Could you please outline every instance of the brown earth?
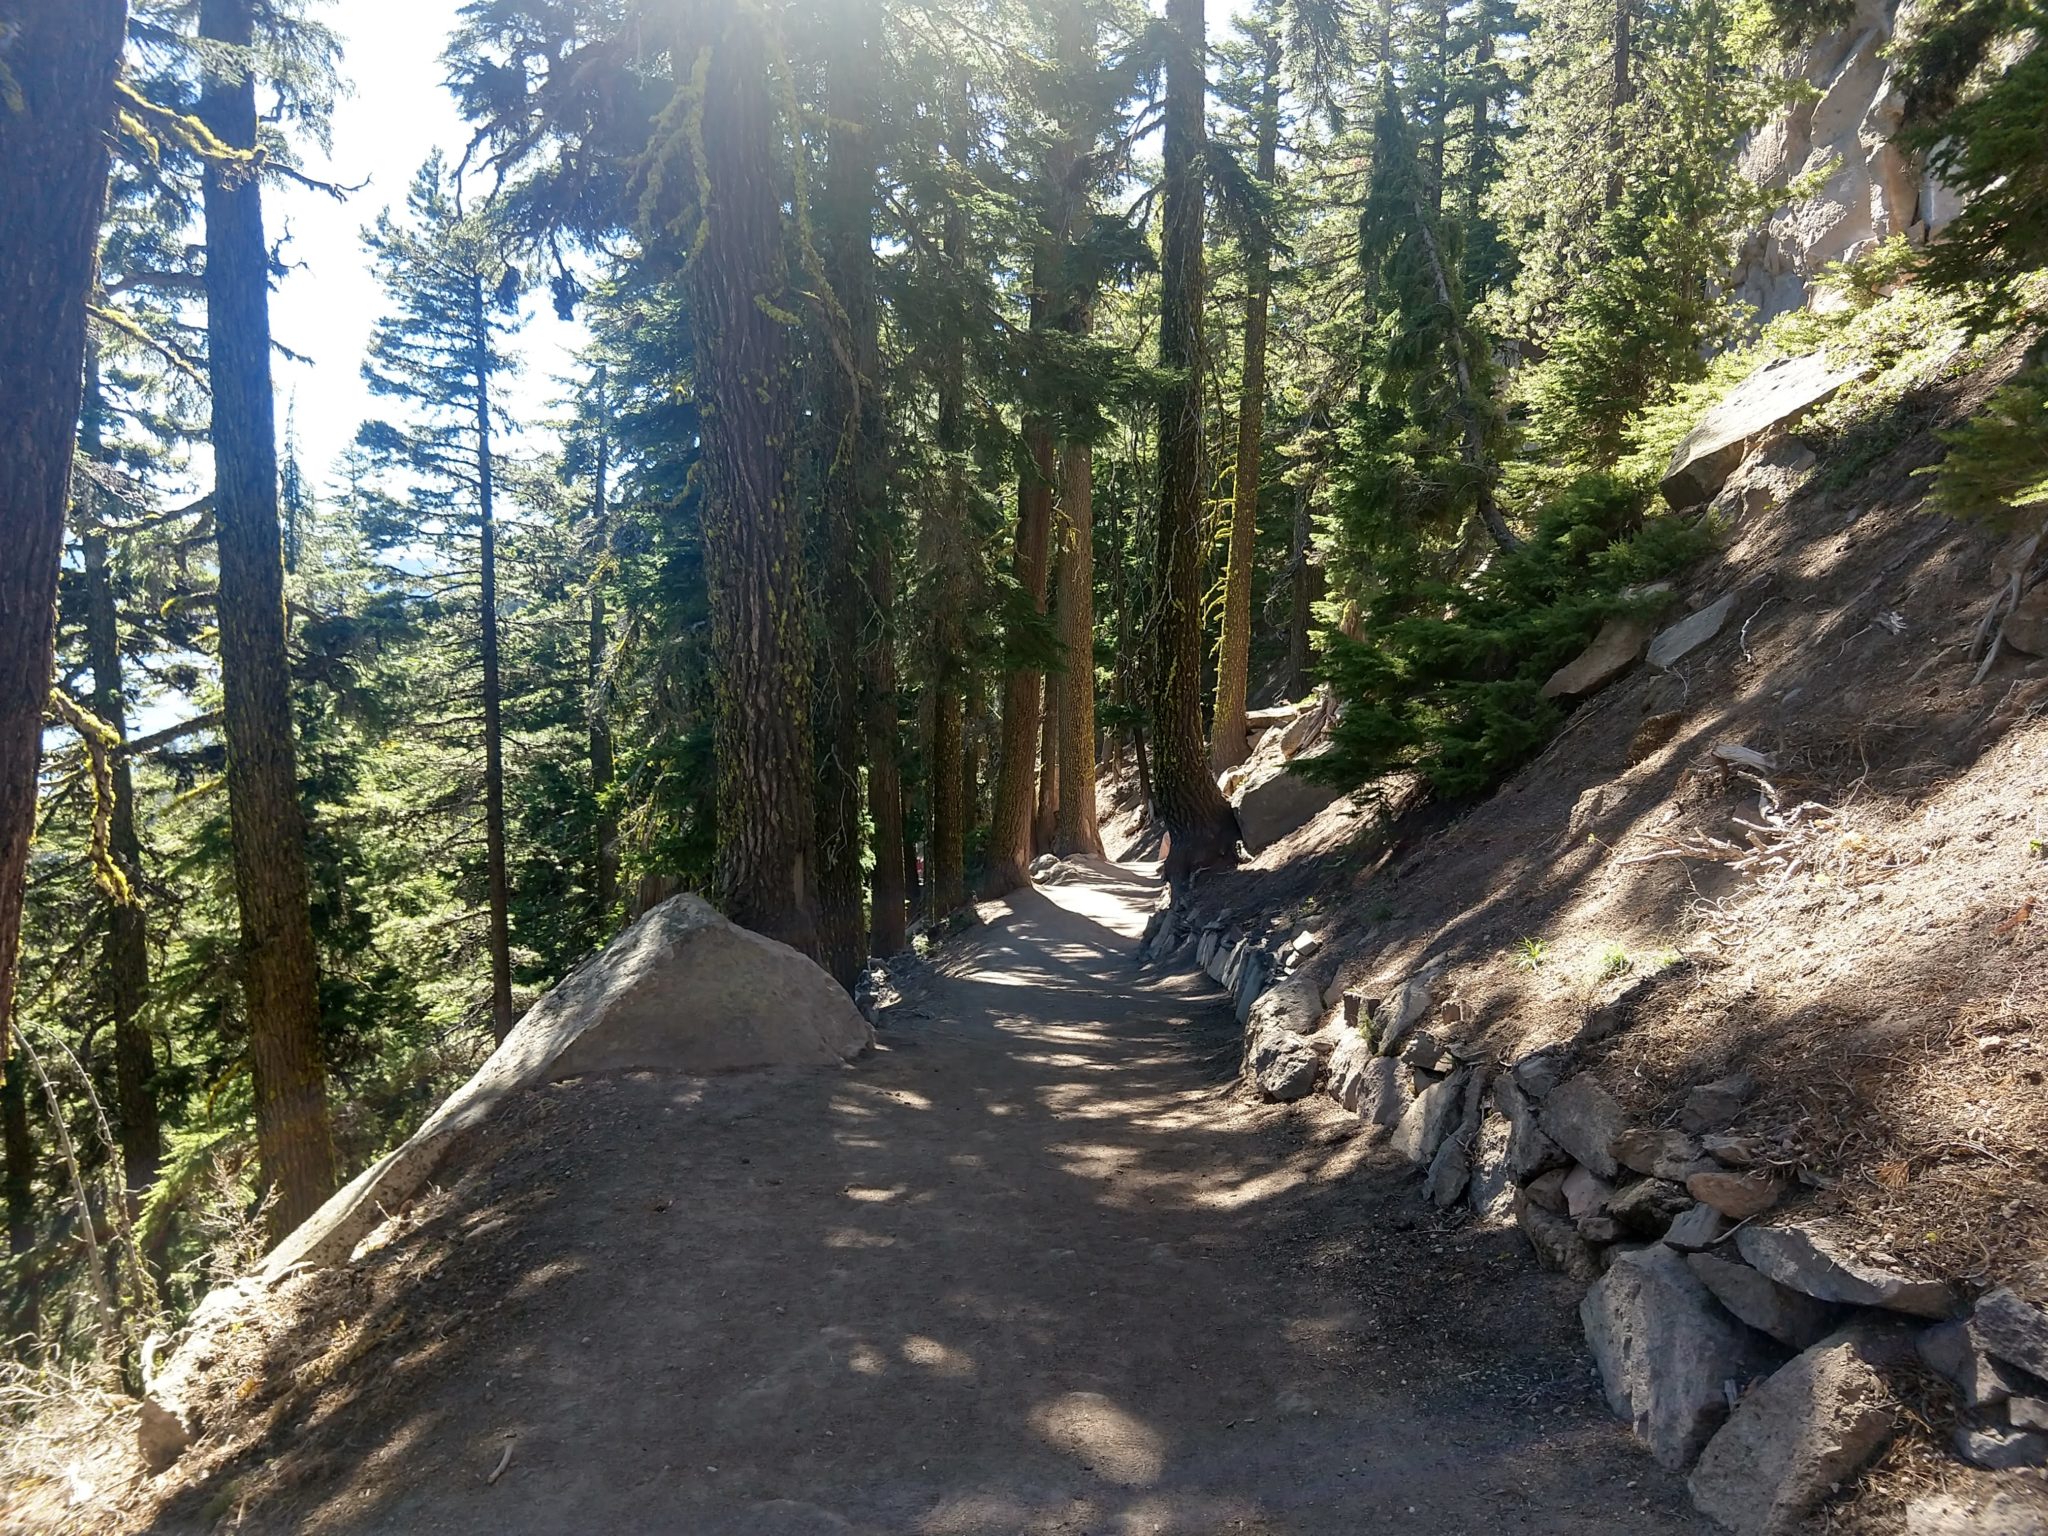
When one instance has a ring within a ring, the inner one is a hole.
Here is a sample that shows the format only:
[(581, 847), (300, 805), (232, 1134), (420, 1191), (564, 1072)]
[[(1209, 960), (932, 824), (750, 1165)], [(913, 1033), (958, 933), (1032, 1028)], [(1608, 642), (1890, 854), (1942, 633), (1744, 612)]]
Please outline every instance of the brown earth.
[(354, 1267), (295, 1278), (209, 1378), (211, 1431), (171, 1473), (75, 1513), (76, 1529), (170, 1532), (1074, 1533), (1541, 1533), (1632, 1536), (1701, 1531), (1677, 1481), (1659, 1472), (1600, 1405), (1562, 1280), (1532, 1271), (1514, 1234), (1442, 1230), (1416, 1213), (1410, 1171), (1376, 1162), (1332, 1108), (1259, 1109), (1236, 1096), (1237, 1029), (1221, 995), (1204, 980), (1143, 973), (1128, 956), (1157, 888), (1135, 874), (1110, 872), (1018, 898), (947, 952), (930, 984), (882, 1015), (880, 1049), (840, 1073), (586, 1079), (522, 1095), (395, 1237)]

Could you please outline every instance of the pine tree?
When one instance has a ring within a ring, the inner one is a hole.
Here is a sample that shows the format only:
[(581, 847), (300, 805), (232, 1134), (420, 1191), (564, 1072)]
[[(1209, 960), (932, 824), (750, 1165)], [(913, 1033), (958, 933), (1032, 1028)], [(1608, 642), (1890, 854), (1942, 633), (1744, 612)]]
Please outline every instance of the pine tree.
[[(279, 1235), (297, 1226), (333, 1192), (336, 1178), (320, 1032), (320, 1005), (288, 684), (274, 405), (270, 374), (269, 266), (258, 181), (248, 166), (213, 160), (205, 168), (206, 285), (219, 580), (220, 653), (229, 754), (227, 774), (243, 940), (241, 958), (263, 1167), (278, 1192), (270, 1220)], [(222, 144), (239, 151), (257, 148), (253, 0), (200, 0), (199, 38), (220, 50), (205, 75), (199, 116)]]
[[(521, 275), (503, 258), (488, 222), (468, 212), (437, 154), (420, 169), (408, 194), (409, 228), (384, 215), (364, 237), (391, 308), (375, 325), (363, 371), (373, 394), (403, 401), (411, 410), (405, 423), (370, 422), (361, 435), (366, 445), (421, 477), (416, 506), (445, 545), (474, 530), (477, 591), (476, 651), (480, 676), (488, 939), (493, 1033), (502, 1041), (514, 1025), (505, 816), (504, 687), (501, 675), (497, 499), (499, 466), (494, 440), (497, 386), (513, 369), (503, 344), (517, 305)], [(467, 570), (468, 559), (451, 549), (446, 554)]]

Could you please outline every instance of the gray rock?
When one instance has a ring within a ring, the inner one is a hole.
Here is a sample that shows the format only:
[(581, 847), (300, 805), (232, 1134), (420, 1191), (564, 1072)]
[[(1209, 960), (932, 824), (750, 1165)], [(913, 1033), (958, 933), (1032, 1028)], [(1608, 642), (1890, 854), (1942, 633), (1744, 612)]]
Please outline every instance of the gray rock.
[(1614, 1217), (1601, 1214), (1595, 1214), (1574, 1219), (1574, 1227), (1587, 1242), (1596, 1246), (1610, 1246), (1620, 1242), (1630, 1235)]
[(1754, 1166), (1764, 1158), (1768, 1146), (1760, 1137), (1707, 1134), (1702, 1137), (1702, 1149), (1708, 1157), (1724, 1166), (1746, 1168)]
[(1441, 965), (1433, 965), (1411, 977), (1373, 1012), (1375, 1048), (1383, 1055), (1393, 1055), (1408, 1033), (1428, 1012), (1432, 1002), (1432, 989), (1441, 970)]
[(1503, 1074), (1494, 1080), (1494, 1101), (1508, 1127), (1508, 1169), (1510, 1177), (1517, 1183), (1525, 1183), (1547, 1169), (1562, 1167), (1571, 1162), (1566, 1153), (1542, 1131), (1536, 1105), (1517, 1087), (1509, 1074)]
[(1265, 990), (1271, 962), (1262, 950), (1250, 949), (1242, 958), (1234, 984), (1237, 1001), (1236, 1013), (1240, 1024), (1248, 1023), (1252, 1010)]
[(1718, 1131), (1735, 1120), (1754, 1093), (1754, 1082), (1745, 1074), (1735, 1074), (1693, 1088), (1688, 1093), (1680, 1109), (1678, 1123), (1681, 1130), (1694, 1134)]
[(2048, 1431), (2048, 1400), (2030, 1397), (2013, 1397), (2007, 1406), (2009, 1420), (2015, 1428)]
[(1748, 1265), (1703, 1253), (1688, 1254), (1686, 1262), (1693, 1273), (1734, 1317), (1794, 1350), (1807, 1348), (1834, 1331), (1842, 1315), (1840, 1308), (1783, 1286)]
[(1884, 1346), (1854, 1329), (1816, 1344), (1750, 1390), (1706, 1446), (1687, 1484), (1699, 1508), (1739, 1536), (1789, 1536), (1834, 1487), (1857, 1475), (1888, 1444), (1895, 1430), (1899, 1407), (1882, 1374)]
[(1387, 1057), (1373, 1057), (1361, 1066), (1359, 1091), (1355, 1110), (1368, 1127), (1390, 1129), (1401, 1123), (1416, 1095), (1417, 1084), (1413, 1070), (1402, 1063)]
[(1484, 1115), (1472, 1159), (1466, 1199), (1476, 1216), (1489, 1225), (1512, 1220), (1516, 1191), (1509, 1169), (1508, 1146), (1510, 1132), (1506, 1121), (1498, 1115)]
[(1708, 413), (1676, 449), (1662, 478), (1661, 490), (1673, 507), (1691, 507), (1710, 501), (1754, 446), (1775, 427), (1788, 426), (1809, 410), (1827, 400), (1862, 370), (1832, 368), (1824, 352), (1766, 363), (1750, 375)]
[(1627, 1128), (1620, 1105), (1590, 1076), (1582, 1073), (1559, 1084), (1542, 1102), (1538, 1117), (1542, 1130), (1554, 1143), (1601, 1178), (1612, 1180), (1620, 1168), (1613, 1152), (1613, 1141)]
[(1320, 1068), (1320, 1059), (1303, 1038), (1282, 1027), (1268, 1026), (1251, 1035), (1246, 1057), (1246, 1073), (1266, 1097), (1277, 1102), (1292, 1102), (1308, 1096), (1314, 1089)]
[(874, 1031), (847, 993), (818, 965), (790, 947), (732, 924), (696, 895), (679, 895), (645, 912), (596, 956), (574, 970), (531, 1007), (468, 1082), (451, 1094), (406, 1142), (361, 1174), (269, 1253), (261, 1271), (268, 1280), (301, 1264), (325, 1266), (343, 1261), (365, 1235), (423, 1188), (453, 1143), (485, 1122), (499, 1102), (531, 1086), (580, 1075), (645, 1070), (707, 1075), (770, 1066), (836, 1068), (872, 1046)]
[(1565, 1175), (1559, 1191), (1563, 1198), (1565, 1211), (1574, 1219), (1601, 1214), (1615, 1194), (1614, 1186), (1582, 1166), (1576, 1166)]
[(1465, 1073), (1457, 1122), (1443, 1140), (1431, 1161), (1424, 1188), (1425, 1195), (1440, 1209), (1447, 1209), (1461, 1198), (1470, 1179), (1473, 1155), (1477, 1147), (1483, 1116), (1487, 1084), (1484, 1072), (1473, 1070)]
[(1940, 1320), (1956, 1309), (1956, 1289), (1946, 1282), (1913, 1278), (1858, 1257), (1828, 1229), (1818, 1224), (1766, 1227), (1744, 1226), (1735, 1238), (1740, 1252), (1751, 1265), (1778, 1282), (1821, 1300), (1879, 1307)]
[(1198, 937), (1196, 952), (1196, 962), (1198, 967), (1206, 971), (1221, 944), (1222, 934), (1220, 929), (1212, 926), (1204, 929)]
[(1631, 1183), (1620, 1189), (1607, 1204), (1607, 1212), (1625, 1231), (1646, 1239), (1660, 1238), (1677, 1219), (1691, 1209), (1693, 1202), (1682, 1186), (1663, 1180), (1647, 1178)]
[(1740, 1383), (1770, 1368), (1769, 1356), (1756, 1337), (1721, 1309), (1681, 1256), (1661, 1244), (1619, 1253), (1581, 1302), (1580, 1315), (1613, 1412), (1631, 1423), (1661, 1466), (1675, 1473), (1689, 1465), (1728, 1415), (1725, 1382)]
[(2008, 1288), (2000, 1288), (1985, 1295), (1978, 1303), (1971, 1322), (1985, 1349), (1994, 1356), (2048, 1381), (2048, 1315), (2022, 1300)]
[(1515, 1208), (1516, 1222), (1529, 1242), (1540, 1267), (1560, 1272), (1582, 1283), (1590, 1281), (1599, 1273), (1599, 1261), (1594, 1249), (1577, 1231), (1569, 1220), (1523, 1199), (1518, 1201)]
[(138, 1451), (149, 1473), (158, 1474), (173, 1466), (195, 1439), (195, 1430), (188, 1414), (181, 1405), (164, 1401), (153, 1394), (143, 1397), (137, 1417), (136, 1434)]
[(1906, 1536), (2048, 1536), (2048, 1494), (2033, 1490), (1993, 1488), (1974, 1491), (1946, 1491), (1921, 1495), (1908, 1505), (1904, 1514)]
[(1685, 1179), (1686, 1188), (1694, 1198), (1710, 1206), (1732, 1221), (1744, 1221), (1777, 1205), (1783, 1188), (1776, 1179), (1765, 1173), (1738, 1173), (1721, 1169), (1694, 1172)]
[(1621, 1133), (1614, 1140), (1612, 1148), (1616, 1160), (1624, 1167), (1636, 1173), (1680, 1183), (1699, 1168), (1703, 1155), (1699, 1142), (1691, 1136), (1670, 1129), (1632, 1128)]
[(1555, 1168), (1547, 1170), (1528, 1182), (1524, 1190), (1525, 1197), (1540, 1208), (1562, 1214), (1569, 1213), (1569, 1201), (1564, 1187), (1573, 1174), (1580, 1171), (1575, 1165), (1571, 1168)]
[(1392, 1146), (1414, 1164), (1428, 1165), (1458, 1120), (1469, 1073), (1460, 1071), (1425, 1087), (1411, 1104), (1394, 1131)]
[(1607, 619), (1585, 650), (1554, 673), (1541, 689), (1544, 698), (1578, 698), (1590, 695), (1627, 671), (1640, 657), (1652, 631), (1649, 623), (1641, 618), (1623, 615)]
[(1324, 1092), (1344, 1109), (1353, 1111), (1357, 1109), (1368, 1065), (1375, 1060), (1366, 1041), (1354, 1031), (1346, 1031), (1330, 1055)]
[(1541, 1100), (1572, 1072), (1574, 1052), (1570, 1044), (1560, 1042), (1543, 1047), (1522, 1057), (1512, 1068), (1514, 1084), (1532, 1099)]
[(1733, 611), (1736, 594), (1730, 593), (1663, 630), (1650, 644), (1648, 658), (1651, 665), (1660, 669), (1668, 669), (1712, 640), (1720, 633)]
[(1922, 1362), (1950, 1383), (1962, 1405), (1973, 1410), (1992, 1407), (2028, 1389), (2027, 1375), (1992, 1358), (1985, 1350), (1972, 1322), (1965, 1319), (1938, 1324), (1922, 1331), (1915, 1343)]
[(1252, 1005), (1249, 1022), (1254, 1028), (1269, 1024), (1302, 1036), (1313, 1035), (1321, 1026), (1320, 989), (1308, 977), (1294, 976), (1280, 982), (1260, 994)]
[(1242, 784), (1235, 801), (1241, 837), (1246, 847), (1255, 854), (1295, 832), (1336, 801), (1342, 791), (1291, 772), (1283, 762), (1260, 772)]
[(2048, 656), (2048, 582), (2033, 588), (2020, 598), (2002, 623), (2001, 632), (2006, 645), (2027, 655), (2037, 657)]
[(1456, 1063), (1453, 1054), (1441, 1039), (1428, 1030), (1418, 1029), (1410, 1033), (1396, 1053), (1400, 1059), (1421, 1071), (1441, 1072), (1450, 1070)]
[(1663, 1239), (1668, 1245), (1682, 1252), (1695, 1252), (1710, 1248), (1721, 1240), (1729, 1230), (1729, 1223), (1709, 1205), (1696, 1203), (1672, 1222)]
[(2048, 1461), (2048, 1436), (2035, 1431), (1994, 1424), (1978, 1426), (1958, 1425), (1950, 1442), (1959, 1457), (1972, 1465), (1995, 1471), (2039, 1466)]

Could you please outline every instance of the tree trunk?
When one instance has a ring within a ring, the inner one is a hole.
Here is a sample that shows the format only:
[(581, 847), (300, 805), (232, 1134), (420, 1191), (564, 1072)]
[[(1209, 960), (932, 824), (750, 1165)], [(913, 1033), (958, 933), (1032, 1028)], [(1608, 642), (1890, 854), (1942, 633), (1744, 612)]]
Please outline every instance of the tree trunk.
[[(878, 165), (872, 80), (876, 27), (873, 0), (842, 0), (827, 12), (827, 158), (816, 207), (828, 287), (823, 342), (816, 360), (823, 388), (817, 428), (826, 468), (820, 509), (823, 616), (819, 684), (819, 902), (822, 957), (827, 970), (851, 991), (867, 960), (868, 930), (863, 920), (861, 769), (871, 710), (862, 693), (873, 645), (863, 646), (863, 632), (881, 628), (870, 619), (872, 592), (863, 578), (862, 544), (879, 539), (882, 471), (879, 360), (873, 245)], [(877, 823), (876, 865), (896, 860), (898, 806), (885, 839)]]
[[(218, 603), (228, 790), (259, 1150), (266, 1175), (278, 1193), (270, 1217), (273, 1235), (282, 1236), (308, 1217), (335, 1189), (335, 1170), (321, 1045), (316, 956), (310, 920), (304, 820), (299, 799), (289, 684), (270, 351), (268, 265), (258, 180), (239, 167), (207, 166), (204, 187), (209, 368), (212, 386), (216, 529), (220, 564)], [(223, 144), (245, 150), (256, 144), (255, 81), (248, 68), (208, 70), (200, 103), (200, 116)], [(245, 51), (253, 41), (253, 0), (201, 0), (200, 36)]]
[(1630, 0), (1615, 0), (1612, 34), (1612, 71), (1608, 120), (1609, 155), (1612, 162), (1603, 195), (1603, 207), (1611, 213), (1619, 203), (1623, 189), (1623, 176), (1619, 161), (1623, 146), (1624, 130), (1623, 111), (1634, 99), (1633, 56)]
[[(965, 340), (959, 316), (947, 312), (937, 383), (935, 442), (945, 460), (938, 512), (921, 530), (920, 550), (927, 569), (936, 573), (934, 605), (929, 618), (927, 669), (931, 682), (931, 728), (927, 772), (930, 811), (929, 918), (939, 922), (966, 903), (963, 837), (975, 801), (966, 779), (961, 611), (968, 597), (962, 577), (967, 555), (967, 491), (963, 458), (967, 444), (965, 420)], [(949, 272), (956, 271), (966, 258), (968, 228), (965, 210), (955, 201), (947, 209), (942, 236), (942, 259)], [(965, 86), (953, 82), (948, 93), (948, 119), (958, 116)], [(949, 121), (948, 157), (958, 159), (960, 130)]]
[(906, 948), (912, 867), (907, 859), (895, 661), (893, 552), (887, 527), (875, 527), (869, 561), (869, 584), (875, 612), (875, 633), (869, 637), (866, 650), (865, 689), (870, 814), (874, 829), (874, 860), (870, 896), (871, 950), (879, 956), (896, 955)]
[(1208, 770), (1202, 730), (1202, 447), (1199, 363), (1204, 195), (1202, 171), (1205, 93), (1204, 0), (1168, 0), (1161, 255), (1160, 365), (1171, 381), (1160, 391), (1159, 502), (1155, 547), (1156, 657), (1152, 686), (1151, 777), (1155, 806), (1170, 835), (1166, 874), (1175, 883), (1202, 867), (1235, 860), (1238, 836), (1235, 816)]
[(761, 13), (750, 7), (705, 4), (690, 8), (713, 53), (693, 115), (700, 162), (694, 167), (706, 198), (685, 270), (697, 345), (696, 389), (702, 421), (704, 488), (702, 523), (715, 682), (714, 747), (717, 769), (717, 865), (720, 898), (731, 919), (816, 958), (819, 950), (811, 639), (802, 571), (803, 529), (790, 486), (790, 448), (796, 427), (789, 316), (796, 306), (785, 264), (783, 214), (785, 190), (770, 62)]
[[(1212, 713), (1210, 766), (1217, 773), (1243, 762), (1249, 752), (1246, 723), (1251, 633), (1251, 581), (1261, 483), (1268, 316), (1271, 281), (1270, 254), (1263, 229), (1246, 241), (1247, 280), (1238, 436), (1215, 705)], [(1257, 128), (1257, 174), (1262, 185), (1271, 186), (1276, 173), (1279, 114), (1280, 41), (1277, 32), (1269, 32), (1264, 39), (1262, 90)]]
[(1296, 490), (1290, 558), (1293, 573), (1290, 602), (1286, 696), (1291, 700), (1300, 699), (1307, 691), (1313, 592), (1310, 553), (1313, 532), (1312, 499), (1306, 486)]
[[(982, 895), (996, 898), (1027, 884), (1034, 804), (1035, 767), (1040, 729), (1042, 674), (1019, 666), (1004, 673), (1000, 739), (988, 845), (988, 865), (981, 882)], [(1053, 453), (1052, 428), (1042, 420), (1031, 420), (1023, 429), (1030, 465), (1020, 476), (1013, 572), (1018, 585), (1037, 614), (1045, 612)], [(1043, 308), (1035, 299), (1034, 314)]]
[(1052, 851), (1062, 854), (1101, 855), (1104, 851), (1096, 814), (1096, 733), (1093, 586), (1092, 449), (1088, 443), (1069, 441), (1062, 445), (1060, 510), (1068, 549), (1061, 563), (1057, 607), (1060, 637), (1066, 651), (1066, 670), (1058, 680), (1059, 724), (1056, 755), (1061, 789)]
[[(141, 1196), (155, 1183), (161, 1160), (161, 1130), (152, 1080), (155, 1068), (152, 1040), (140, 1014), (149, 993), (150, 969), (144, 913), (140, 903), (142, 870), (131, 766), (125, 754), (115, 757), (109, 833), (112, 857), (129, 884), (131, 900), (108, 903), (102, 951), (115, 1050), (117, 1120), (130, 1217), (137, 1213)], [(123, 743), (128, 739), (116, 605), (109, 572), (106, 536), (95, 527), (83, 535), (87, 661), (94, 677), (93, 710)]]
[[(1062, 675), (1043, 674), (1037, 798), (1032, 827), (1032, 850), (1034, 856), (1052, 851), (1062, 793), (1059, 754), (1059, 711)], [(1064, 564), (1064, 559), (1053, 561), (1055, 572)]]
[(125, 32), (126, 0), (32, 0), (9, 7), (14, 32), (1, 55), (19, 94), (18, 107), (0, 101), (0, 396), (0, 725), (0, 1058), (7, 1054), (21, 933), (24, 876), (35, 820), (42, 721), (51, 685), (56, 590), (82, 381), (87, 309), (107, 178), (107, 137), (114, 115), (113, 86)]
[(506, 848), (500, 640), (497, 609), (496, 534), (494, 511), (494, 459), (490, 421), (491, 363), (488, 307), (480, 275), (471, 279), (472, 367), (480, 542), (480, 650), (485, 761), (485, 816), (492, 1027), (495, 1038), (502, 1043), (514, 1024), (509, 929), (509, 891)]
[(591, 576), (588, 589), (588, 646), (586, 707), (592, 796), (595, 807), (592, 889), (601, 939), (611, 935), (618, 898), (618, 818), (606, 805), (616, 771), (615, 745), (609, 714), (609, 688), (604, 674), (608, 647), (608, 616), (604, 585), (611, 558), (611, 528), (608, 496), (610, 438), (606, 371), (600, 367), (595, 377), (596, 432), (591, 539)]

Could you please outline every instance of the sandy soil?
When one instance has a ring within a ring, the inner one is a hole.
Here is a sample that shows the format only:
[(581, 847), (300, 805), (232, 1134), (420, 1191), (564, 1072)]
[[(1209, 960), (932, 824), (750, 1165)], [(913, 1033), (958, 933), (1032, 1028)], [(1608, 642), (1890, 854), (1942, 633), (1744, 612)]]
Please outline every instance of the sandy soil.
[(1256, 1108), (1233, 1092), (1237, 1030), (1221, 995), (1201, 979), (1142, 972), (1128, 956), (1155, 888), (1135, 874), (1105, 871), (1098, 878), (1022, 895), (950, 950), (933, 983), (883, 1015), (879, 1051), (839, 1074), (585, 1080), (525, 1096), (408, 1231), (361, 1265), (299, 1282), (275, 1331), (217, 1383), (241, 1407), (124, 1521), (125, 1530), (282, 1532), (1073, 1533), (1570, 1533), (1628, 1536), (1700, 1531), (1676, 1480), (1661, 1474), (1599, 1405), (1562, 1281), (1532, 1271), (1513, 1233), (1439, 1230), (1418, 1213), (1410, 1172), (1378, 1164), (1333, 1111)]

